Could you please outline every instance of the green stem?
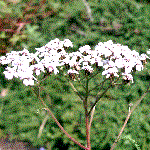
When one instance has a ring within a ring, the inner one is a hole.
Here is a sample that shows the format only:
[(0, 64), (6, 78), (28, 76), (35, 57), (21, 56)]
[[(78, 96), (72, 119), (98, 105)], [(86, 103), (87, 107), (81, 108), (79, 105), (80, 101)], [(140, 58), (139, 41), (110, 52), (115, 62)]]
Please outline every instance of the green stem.
[(71, 82), (70, 80), (69, 83), (74, 91), (80, 98), (81, 100), (85, 100), (83, 98), (74, 86)]
[(81, 100), (85, 100), (84, 99), (81, 95), (77, 90), (73, 84), (70, 80), (68, 76), (68, 78), (65, 76), (66, 77), (68, 81), (75, 93), (79, 96)]
[(104, 81), (97, 85), (95, 85), (97, 86), (93, 88), (88, 91), (90, 92), (96, 89), (97, 87), (98, 89), (98, 86), (102, 85), (101, 89), (100, 90), (102, 89), (103, 85), (107, 79), (104, 80)]
[[(95, 107), (98, 102), (105, 94), (112, 85), (112, 80), (109, 85), (101, 95), (99, 97), (100, 92), (99, 91), (96, 97), (96, 99), (89, 112), (88, 115), (89, 116), (92, 111), (94, 107), (94, 105)], [(120, 78), (120, 77), (113, 83), (114, 85)]]
[(98, 97), (99, 93), (97, 94), (96, 99), (89, 112), (88, 115), (89, 116), (93, 109), (101, 98), (102, 97), (103, 97), (108, 90), (112, 85), (112, 84), (111, 82), (107, 89), (105, 89), (105, 91), (99, 96)]
[(85, 91), (86, 89), (86, 88), (77, 77), (78, 84), (79, 83), (84, 89)]

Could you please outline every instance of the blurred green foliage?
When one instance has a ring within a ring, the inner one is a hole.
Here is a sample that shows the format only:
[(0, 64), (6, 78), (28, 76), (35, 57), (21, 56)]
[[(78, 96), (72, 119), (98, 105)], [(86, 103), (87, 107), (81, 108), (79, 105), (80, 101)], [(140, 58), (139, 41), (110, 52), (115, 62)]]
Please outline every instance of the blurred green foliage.
[[(63, 41), (66, 37), (73, 42), (74, 47), (67, 52), (77, 51), (80, 46), (87, 44), (93, 48), (98, 42), (105, 42), (111, 39), (114, 43), (118, 43), (129, 46), (130, 49), (138, 51), (140, 53), (145, 53), (150, 47), (150, 16), (149, 12), (150, 8), (148, 1), (122, 0), (87, 0), (91, 9), (93, 21), (90, 21), (85, 5), (82, 0), (18, 0), (14, 1), (8, 0), (4, 1), (0, 0), (0, 8), (5, 8), (0, 10), (0, 35), (1, 49), (0, 53), (3, 55), (7, 52), (14, 50), (18, 51), (27, 48), (30, 52), (34, 52), (36, 48), (42, 46), (51, 40), (58, 38)], [(10, 140), (17, 139), (27, 141), (36, 146), (47, 145), (47, 149), (66, 149), (71, 150), (80, 148), (67, 138), (59, 129), (50, 116), (45, 125), (40, 138), (37, 138), (40, 127), (47, 113), (38, 99), (38, 86), (33, 89), (29, 87), (25, 87), (19, 79), (7, 80), (3, 76), (4, 67), (0, 67), (0, 89), (2, 94), (4, 89), (7, 89), (6, 96), (0, 98), (0, 129), (6, 134), (10, 134)], [(97, 105), (95, 112), (91, 130), (91, 141), (92, 149), (109, 149), (116, 138), (123, 124), (128, 113), (128, 107), (129, 103), (135, 103), (140, 96), (144, 93), (150, 81), (150, 77), (146, 70), (135, 74), (134, 84), (130, 86), (127, 85), (117, 86), (109, 90)], [(84, 111), (81, 100), (75, 94), (64, 77), (58, 77), (51, 75), (43, 82), (42, 86), (44, 90), (39, 93), (46, 103), (69, 134), (84, 145), (86, 140), (86, 133), (84, 119)], [(144, 150), (148, 149), (150, 138), (149, 133), (150, 129), (149, 99), (149, 93), (133, 113), (128, 123), (116, 148), (118, 150), (134, 150), (140, 148)], [(98, 76), (93, 79), (89, 87), (93, 87), (100, 83), (101, 78)], [(74, 82), (75, 86), (83, 93), (82, 86), (81, 86)], [(89, 106), (94, 102), (94, 98), (89, 96)], [(150, 70), (150, 65), (148, 64), (148, 70)], [(99, 92), (97, 89), (93, 94)], [(33, 95), (33, 90), (37, 94)]]

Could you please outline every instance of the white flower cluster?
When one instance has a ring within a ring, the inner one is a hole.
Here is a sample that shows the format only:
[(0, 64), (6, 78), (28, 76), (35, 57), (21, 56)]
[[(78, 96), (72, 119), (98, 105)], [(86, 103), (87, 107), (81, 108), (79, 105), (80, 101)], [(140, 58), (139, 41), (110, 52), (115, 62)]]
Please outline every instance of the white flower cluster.
[(35, 54), (31, 53), (26, 49), (17, 52), (13, 51), (5, 56), (0, 57), (0, 64), (9, 64), (4, 72), (6, 79), (12, 79), (13, 77), (20, 78), (26, 86), (30, 85), (34, 85), (34, 81), (37, 81), (36, 76), (40, 75), (41, 72), (45, 72), (46, 70), (50, 73), (54, 72), (54, 74), (60, 73), (59, 72), (58, 66), (64, 66), (69, 69), (67, 73), (73, 77), (77, 74), (79, 74), (80, 70), (84, 70), (89, 73), (91, 73), (94, 71), (93, 66), (95, 63), (99, 67), (105, 68), (101, 75), (106, 75), (106, 78), (119, 77), (120, 71), (124, 80), (131, 80), (133, 83), (133, 78), (131, 74), (134, 68), (135, 69), (140, 72), (143, 68), (143, 62), (145, 62), (147, 58), (150, 58), (145, 54), (139, 55), (139, 53), (134, 50), (132, 52), (127, 46), (123, 46), (120, 44), (114, 44), (111, 40), (103, 43), (101, 42), (96, 45), (95, 50), (91, 50), (89, 44), (79, 48), (79, 51), (70, 53), (66, 53), (65, 48), (73, 47), (72, 42), (68, 39), (61, 41), (57, 38), (51, 41), (44, 46), (40, 48), (36, 48), (37, 52)]

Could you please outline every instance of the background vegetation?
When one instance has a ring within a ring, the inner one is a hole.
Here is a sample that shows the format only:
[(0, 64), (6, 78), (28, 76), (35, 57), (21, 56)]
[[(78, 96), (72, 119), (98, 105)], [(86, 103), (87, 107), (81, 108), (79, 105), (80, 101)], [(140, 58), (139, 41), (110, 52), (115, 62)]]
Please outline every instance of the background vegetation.
[[(150, 8), (148, 1), (132, 0), (87, 0), (91, 9), (92, 17), (89, 17), (85, 3), (81, 0), (2, 0), (0, 2), (0, 51), (1, 55), (5, 55), (5, 53), (14, 50), (19, 51), (26, 47), (30, 52), (34, 52), (36, 48), (42, 46), (51, 40), (58, 38), (63, 41), (66, 37), (73, 42), (74, 47), (67, 52), (77, 51), (80, 46), (88, 44), (93, 48), (99, 42), (105, 42), (111, 39), (115, 43), (120, 43), (123, 45), (127, 45), (130, 49), (138, 51), (140, 53), (145, 53), (150, 47), (150, 16), (149, 12)], [(5, 79), (3, 74), (4, 66), (0, 66), (0, 88), (1, 92), (0, 103), (0, 136), (5, 136), (9, 134), (9, 140), (20, 140), (25, 141), (38, 148), (43, 145), (48, 149), (63, 149), (74, 150), (81, 149), (67, 138), (59, 129), (49, 115), (40, 138), (37, 138), (40, 126), (45, 118), (47, 114), (43, 109), (42, 105), (30, 87), (24, 86), (21, 81), (17, 79), (10, 80)], [(125, 85), (115, 87), (109, 90), (106, 95), (97, 105), (95, 112), (91, 130), (91, 139), (92, 149), (109, 149), (116, 138), (123, 124), (128, 113), (128, 109), (129, 103), (135, 103), (140, 96), (144, 93), (150, 81), (150, 77), (146, 70), (136, 73), (134, 82), (131, 86)], [(84, 111), (82, 106), (82, 102), (75, 94), (64, 77), (57, 78), (52, 74), (43, 84), (44, 91), (41, 92), (41, 96), (66, 130), (76, 139), (83, 144), (85, 144), (86, 135), (84, 120)], [(133, 150), (137, 149), (148, 150), (150, 138), (150, 131), (149, 94), (148, 94), (134, 112), (129, 121), (116, 148), (118, 150)], [(101, 76), (97, 76), (92, 81), (90, 86), (93, 87), (100, 82)], [(75, 86), (82, 92), (83, 88), (74, 82)], [(93, 103), (93, 97), (89, 97), (90, 105)], [(38, 92), (36, 86), (33, 91)], [(95, 93), (99, 90), (97, 89)]]

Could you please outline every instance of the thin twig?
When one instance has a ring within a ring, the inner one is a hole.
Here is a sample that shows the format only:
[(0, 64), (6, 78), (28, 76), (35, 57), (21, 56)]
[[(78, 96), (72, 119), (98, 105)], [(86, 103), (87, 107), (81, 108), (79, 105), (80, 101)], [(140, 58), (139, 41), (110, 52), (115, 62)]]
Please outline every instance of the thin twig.
[(40, 138), (45, 125), (48, 119), (49, 115), (46, 115), (46, 116), (43, 121), (40, 127), (38, 136), (36, 137)]
[(100, 99), (102, 97), (103, 97), (108, 90), (112, 85), (112, 84), (111, 82), (107, 89), (105, 89), (105, 90), (99, 97), (97, 94), (96, 99), (96, 100), (92, 106), (88, 114), (88, 117), (92, 111), (94, 107), (95, 105), (96, 107), (96, 105)]
[(94, 20), (92, 16), (90, 7), (86, 0), (83, 0), (83, 2), (87, 10), (87, 13), (89, 18), (92, 23), (93, 21)]
[[(91, 112), (92, 111), (94, 106), (96, 106), (96, 105), (100, 100), (106, 93), (111, 86), (112, 86), (112, 81), (109, 85), (101, 95), (99, 97), (100, 92), (97, 94), (96, 99), (89, 112), (88, 115), (89, 116)], [(120, 78), (120, 77), (113, 83), (113, 84), (117, 82)]]
[(144, 97), (145, 97), (148, 92), (150, 92), (149, 90), (149, 86), (147, 90), (136, 103), (131, 110), (132, 111), (129, 111), (128, 115), (121, 130), (117, 138), (113, 144), (110, 150), (113, 150), (119, 140), (122, 133), (129, 119), (131, 114), (140, 103)]
[(77, 80), (84, 89), (85, 91), (86, 89), (85, 87), (81, 82), (77, 77)]
[[(97, 88), (98, 88), (98, 86), (102, 85), (103, 88), (103, 85), (106, 80), (106, 78), (104, 81), (97, 85), (95, 85), (97, 86), (89, 90), (89, 93)], [(100, 90), (101, 90), (101, 89), (100, 88)]]
[(92, 112), (91, 113), (91, 117), (89, 125), (89, 128), (91, 128), (91, 126), (93, 119), (95, 108), (95, 107), (94, 105)]
[(95, 74), (90, 76), (89, 80), (90, 80), (99, 74), (101, 72), (99, 72), (95, 73)]
[(85, 100), (83, 98), (74, 86), (71, 82), (70, 80), (69, 83), (73, 89), (75, 93), (79, 96), (81, 100)]
[(71, 82), (70, 79), (65, 76), (66, 77), (68, 81), (75, 93), (79, 96), (81, 100), (85, 100), (84, 99), (74, 86)]

